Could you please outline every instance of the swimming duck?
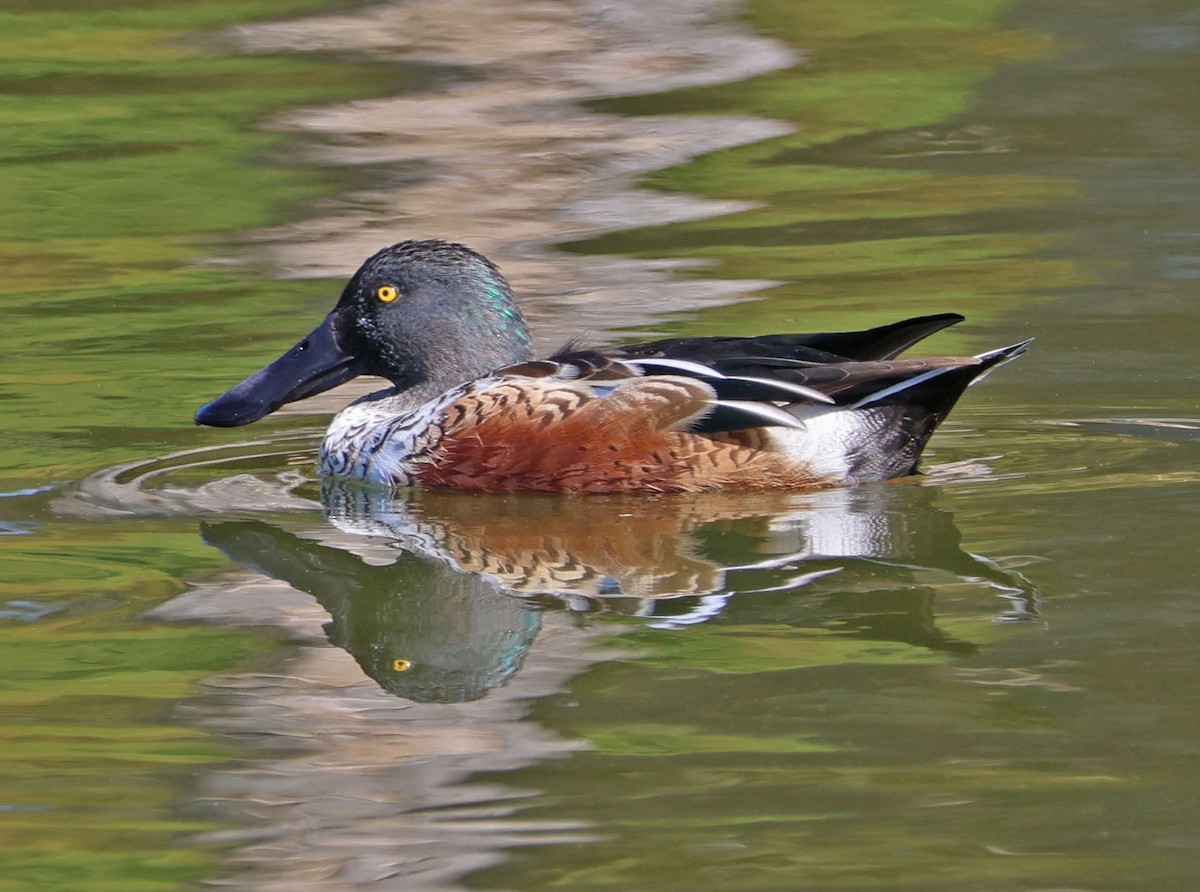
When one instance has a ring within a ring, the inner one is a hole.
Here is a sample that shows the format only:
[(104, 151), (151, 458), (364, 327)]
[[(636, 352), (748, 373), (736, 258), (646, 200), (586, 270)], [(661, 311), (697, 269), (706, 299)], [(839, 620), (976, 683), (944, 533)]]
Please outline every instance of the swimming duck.
[(570, 343), (547, 359), (534, 359), (530, 333), (507, 282), (492, 261), (462, 245), (429, 239), (400, 242), (371, 255), (350, 279), (335, 307), (313, 331), (285, 354), (197, 411), (196, 423), (224, 427), (252, 423), (289, 402), (308, 398), (365, 373), (385, 378), (392, 386), (361, 398), (335, 415), (320, 450), (320, 473), (390, 485), (416, 485), (488, 491), (535, 490), (589, 493), (794, 489), (880, 481), (912, 474), (927, 440), (971, 382), (1025, 351), (1028, 341), (969, 357), (895, 358), (918, 341), (964, 318), (952, 313), (919, 317), (859, 332), (674, 338), (596, 350)]

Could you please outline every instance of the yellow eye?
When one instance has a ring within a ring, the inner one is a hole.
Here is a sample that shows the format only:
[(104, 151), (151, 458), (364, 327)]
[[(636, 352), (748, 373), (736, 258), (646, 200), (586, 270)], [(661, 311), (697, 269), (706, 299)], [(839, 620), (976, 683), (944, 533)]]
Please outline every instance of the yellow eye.
[(409, 670), (412, 666), (412, 661), (405, 659), (395, 659), (392, 664), (393, 671), (401, 673)]
[(382, 302), (387, 303), (395, 301), (399, 295), (399, 291), (395, 286), (389, 285), (382, 285), (377, 288), (375, 294), (376, 298)]

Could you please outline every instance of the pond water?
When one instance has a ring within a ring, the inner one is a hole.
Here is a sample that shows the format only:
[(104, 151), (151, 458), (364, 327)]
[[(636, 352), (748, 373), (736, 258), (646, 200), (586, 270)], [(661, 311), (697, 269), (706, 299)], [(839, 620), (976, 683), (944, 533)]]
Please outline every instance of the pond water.
[[(0, 889), (255, 889), (1186, 889), (1200, 866), (1197, 484), (1200, 480), (1200, 104), (1200, 12), (1189, 2), (926, 0), (597, 2), (425, 0), (383, 5), (142, 1), (105, 4), (0, 0), (0, 258), (2, 454), (0, 496)], [(196, 429), (193, 409), (306, 333), (362, 258), (389, 241), (430, 235), (465, 241), (501, 263), (547, 348), (582, 330), (597, 338), (855, 328), (929, 311), (968, 315), (929, 349), (976, 352), (1036, 335), (1032, 352), (971, 391), (932, 443), (919, 479), (811, 494), (639, 498), (370, 493), (320, 483), (314, 453), (328, 415), (356, 391), (348, 387), (240, 431)]]

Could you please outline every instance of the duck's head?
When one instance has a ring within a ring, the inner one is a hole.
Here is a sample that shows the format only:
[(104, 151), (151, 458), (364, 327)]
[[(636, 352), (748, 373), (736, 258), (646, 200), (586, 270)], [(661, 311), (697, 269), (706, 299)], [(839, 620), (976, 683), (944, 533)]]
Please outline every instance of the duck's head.
[(347, 284), (337, 304), (321, 324), (285, 354), (197, 411), (195, 419), (198, 424), (227, 427), (252, 423), (288, 403), (326, 391), (363, 373), (388, 378), (399, 391), (428, 386), (436, 393), (501, 367), (532, 358), (530, 334), (506, 281), (491, 261), (461, 245), (432, 240), (400, 242), (369, 257)]

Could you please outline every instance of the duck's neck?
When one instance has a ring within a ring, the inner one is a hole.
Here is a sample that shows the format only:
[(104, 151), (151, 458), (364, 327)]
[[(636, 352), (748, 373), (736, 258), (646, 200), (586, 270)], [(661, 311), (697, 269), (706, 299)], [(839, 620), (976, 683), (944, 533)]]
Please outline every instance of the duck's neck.
[(327, 430), (320, 452), (320, 472), (327, 476), (355, 478), (392, 485), (409, 484), (405, 462), (420, 443), (429, 426), (462, 391), (477, 385), (460, 382), (463, 386), (444, 389), (428, 382), (403, 390), (393, 386), (369, 393), (350, 404), (336, 415)]
[(346, 411), (353, 407), (362, 407), (361, 412), (375, 416), (380, 420), (385, 420), (410, 411), (432, 401), (465, 381), (457, 380), (450, 383), (440, 380), (428, 380), (410, 387), (402, 388), (392, 385), (373, 391), (357, 399), (342, 411)]

